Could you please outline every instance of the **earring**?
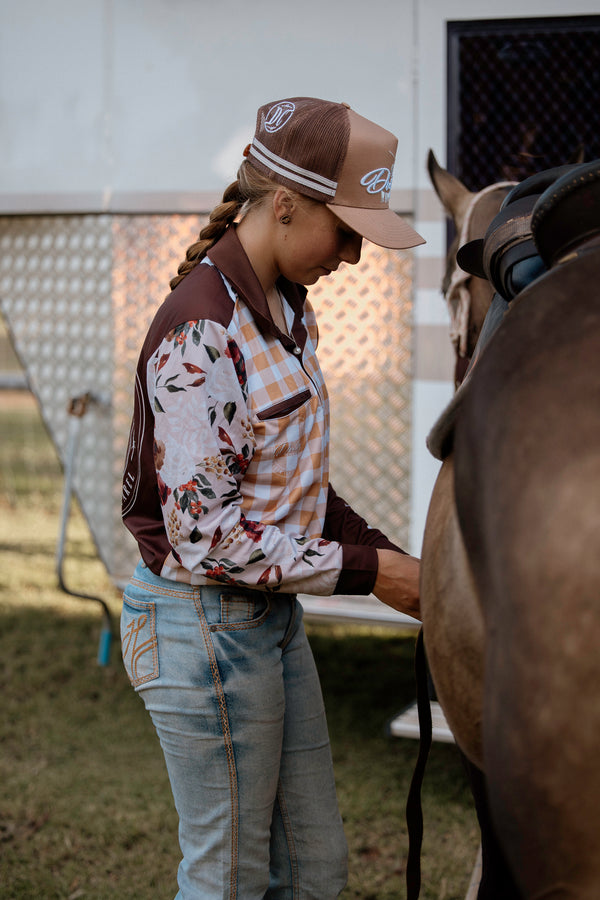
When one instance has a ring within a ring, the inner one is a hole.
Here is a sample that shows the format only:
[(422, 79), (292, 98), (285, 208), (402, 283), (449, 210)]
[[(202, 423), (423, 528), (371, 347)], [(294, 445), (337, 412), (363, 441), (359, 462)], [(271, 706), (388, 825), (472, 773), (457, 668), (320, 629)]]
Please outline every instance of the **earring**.
[(281, 216), (279, 221), (282, 225), (286, 225), (290, 223), (291, 221), (291, 216), (287, 214)]

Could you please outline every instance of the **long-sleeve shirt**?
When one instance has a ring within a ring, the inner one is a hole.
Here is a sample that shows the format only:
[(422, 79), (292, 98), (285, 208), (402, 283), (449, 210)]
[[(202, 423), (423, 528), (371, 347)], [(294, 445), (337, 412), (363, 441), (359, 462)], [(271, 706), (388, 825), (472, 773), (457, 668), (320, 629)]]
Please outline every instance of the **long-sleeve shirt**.
[(201, 584), (222, 582), (254, 588), (324, 595), (335, 593), (366, 594), (372, 590), (377, 572), (376, 547), (397, 548), (350, 509), (329, 484), (329, 402), (316, 354), (318, 335), (315, 317), (304, 287), (279, 279), (288, 333), (279, 330), (270, 316), (265, 295), (236, 235), (232, 227), (175, 289), (156, 314), (141, 352), (136, 375), (135, 405), (124, 480), (123, 519), (138, 541), (143, 559), (155, 573), (172, 580)]

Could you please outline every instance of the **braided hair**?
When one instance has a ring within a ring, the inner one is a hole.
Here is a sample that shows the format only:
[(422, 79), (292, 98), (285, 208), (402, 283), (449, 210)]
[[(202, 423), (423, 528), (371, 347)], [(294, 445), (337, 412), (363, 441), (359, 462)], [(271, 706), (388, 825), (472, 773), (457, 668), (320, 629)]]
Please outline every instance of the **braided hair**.
[(237, 172), (237, 180), (231, 183), (225, 190), (221, 201), (210, 214), (208, 223), (201, 229), (197, 240), (188, 247), (185, 258), (178, 267), (177, 274), (170, 281), (170, 289), (174, 289), (193, 268), (204, 258), (206, 254), (238, 217), (242, 217), (253, 207), (262, 203), (277, 187), (272, 180), (263, 175), (244, 161)]

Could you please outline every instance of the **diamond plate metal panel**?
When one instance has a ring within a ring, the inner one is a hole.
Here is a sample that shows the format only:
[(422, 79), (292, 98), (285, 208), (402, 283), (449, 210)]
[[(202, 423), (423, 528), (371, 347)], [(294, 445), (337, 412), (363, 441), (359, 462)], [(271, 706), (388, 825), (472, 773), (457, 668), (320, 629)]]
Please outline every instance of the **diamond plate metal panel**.
[[(60, 459), (65, 467), (77, 442), (74, 464), (74, 489), (103, 562), (116, 584), (126, 580), (135, 564), (138, 550), (120, 520), (121, 478), (132, 408), (134, 373), (139, 350), (151, 318), (169, 290), (169, 283), (186, 249), (205, 222), (205, 217), (185, 215), (0, 216), (0, 291), (4, 317)], [(319, 318), (321, 335), (320, 354), (332, 401), (332, 479), (338, 491), (371, 522), (402, 544), (408, 541), (410, 483), (411, 257), (366, 244), (360, 270), (349, 268), (310, 290)], [(71, 399), (88, 393), (93, 399), (77, 423), (67, 412)]]
[(365, 241), (359, 267), (345, 267), (328, 279), (319, 281), (309, 294), (317, 312), (320, 332), (319, 356), (330, 394), (332, 417), (331, 456), (331, 480), (337, 491), (374, 526), (382, 529), (390, 538), (404, 547), (408, 546), (410, 505), (412, 321), (412, 258), (409, 252), (387, 251)]
[(75, 435), (68, 409), (71, 398), (90, 392), (98, 401), (91, 404), (78, 432), (78, 448), (74, 477), (76, 491), (101, 557), (110, 572), (113, 567), (114, 527), (114, 507), (112, 486), (112, 381), (114, 366), (112, 332), (111, 267), (111, 222), (108, 216), (23, 216), (0, 218), (0, 291), (3, 312), (11, 333), (14, 345), (40, 407), (42, 416), (64, 466)]

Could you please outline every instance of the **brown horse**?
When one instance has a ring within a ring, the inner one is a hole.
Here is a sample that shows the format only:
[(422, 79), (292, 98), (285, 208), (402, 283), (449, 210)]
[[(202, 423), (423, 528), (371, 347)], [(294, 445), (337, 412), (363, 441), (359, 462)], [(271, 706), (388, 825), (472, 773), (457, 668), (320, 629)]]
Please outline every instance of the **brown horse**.
[[(460, 747), (474, 764), (482, 769), (481, 732), (481, 690), (483, 671), (483, 622), (457, 521), (454, 500), (454, 463), (452, 454), (443, 461), (431, 498), (423, 545), (423, 577), (421, 606), (430, 667), (435, 674), (436, 691), (453, 733), (461, 736)], [(472, 192), (456, 177), (439, 165), (434, 153), (430, 149), (427, 164), (432, 184), (443, 206), (453, 223), (455, 236), (449, 250), (442, 288), (451, 315), (451, 335), (456, 353), (455, 386), (461, 383), (472, 356), (493, 295), (493, 288), (488, 280), (463, 272), (457, 265), (456, 254), (459, 247), (474, 238), (483, 236), (514, 182), (498, 182), (479, 192)], [(451, 701), (457, 696), (463, 698), (459, 705)], [(447, 560), (453, 560), (451, 569), (447, 565)]]
[(442, 292), (447, 302), (451, 320), (451, 336), (456, 352), (455, 383), (460, 384), (473, 353), (482, 326), (492, 298), (493, 291), (487, 279), (469, 275), (457, 266), (456, 253), (459, 247), (473, 238), (483, 236), (488, 226), (498, 211), (506, 195), (515, 182), (500, 182), (493, 184), (478, 192), (472, 192), (457, 178), (440, 166), (432, 150), (429, 150), (427, 165), (430, 178), (437, 195), (454, 226), (454, 238), (448, 252), (446, 269), (442, 281)]
[(600, 246), (592, 241), (573, 249), (518, 296), (464, 386), (453, 434), (453, 451), (444, 459), (431, 499), (422, 553), (421, 607), (427, 653), (438, 697), (461, 749), (486, 775), (494, 824), (524, 897), (528, 900), (596, 900), (600, 895), (600, 772), (595, 755), (600, 734), (600, 700), (597, 689), (600, 677), (600, 374)]

